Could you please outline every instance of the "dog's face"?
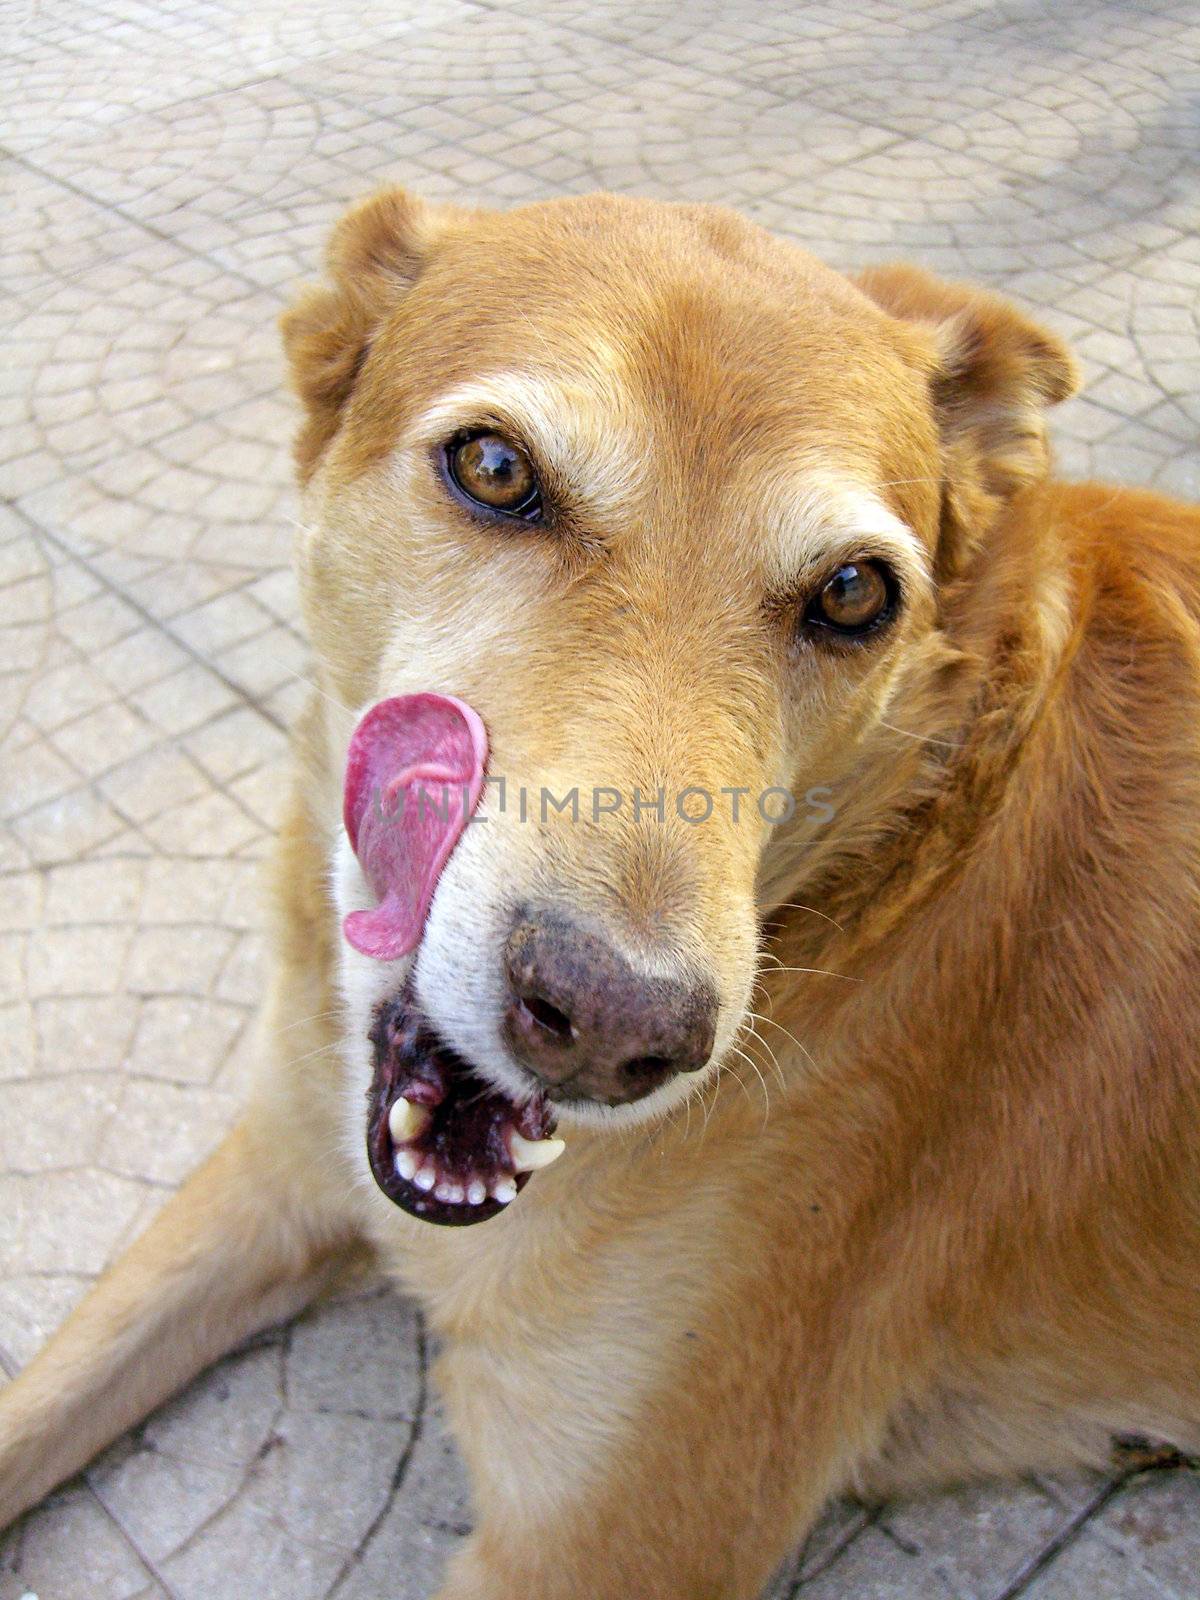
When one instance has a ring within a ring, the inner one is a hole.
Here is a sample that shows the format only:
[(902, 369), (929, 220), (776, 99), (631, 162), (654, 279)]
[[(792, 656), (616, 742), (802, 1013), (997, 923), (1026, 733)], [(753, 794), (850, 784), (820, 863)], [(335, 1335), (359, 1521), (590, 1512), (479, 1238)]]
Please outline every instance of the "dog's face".
[[(429, 690), (468, 702), (486, 724), (490, 745), (486, 799), (444, 866), (415, 958), (392, 964), (345, 951), (350, 1051), (371, 1072), (367, 1033), (375, 1016), (375, 1073), (384, 1099), (396, 1095), (406, 1049), (467, 1070), (535, 1144), (552, 1118), (624, 1121), (666, 1110), (713, 1071), (744, 1025), (756, 968), (761, 911), (795, 892), (874, 734), (915, 679), (944, 659), (940, 596), (977, 559), (974, 538), (1007, 495), (1045, 469), (1040, 407), (1071, 389), (1069, 358), (1009, 308), (904, 269), (884, 269), (855, 284), (725, 211), (591, 197), (498, 214), (436, 210), (391, 193), (352, 212), (333, 240), (330, 288), (310, 291), (284, 323), (307, 422), (297, 451), (308, 499), (300, 563), (307, 618), (329, 696), (357, 712), (384, 698)], [(474, 1220), (460, 1148), (426, 1206), (435, 1220)], [(335, 866), (342, 911), (373, 903), (346, 841)], [(490, 1205), (511, 1198), (502, 1163), (479, 1156)], [(353, 717), (336, 724), (331, 760), (341, 766)]]

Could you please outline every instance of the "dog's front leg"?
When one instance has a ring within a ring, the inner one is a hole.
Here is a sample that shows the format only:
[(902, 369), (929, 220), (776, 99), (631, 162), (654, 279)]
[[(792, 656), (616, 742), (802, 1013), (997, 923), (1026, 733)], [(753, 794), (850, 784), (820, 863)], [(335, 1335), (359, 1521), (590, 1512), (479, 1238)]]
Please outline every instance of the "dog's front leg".
[[(806, 1461), (791, 1440), (775, 1439), (780, 1461), (767, 1473), (757, 1459), (750, 1465), (735, 1441), (706, 1437), (661, 1413), (646, 1424), (663, 1432), (642, 1442), (647, 1461), (618, 1464), (577, 1497), (567, 1489), (560, 1503), (520, 1517), (484, 1512), (476, 1532), (453, 1564), (436, 1600), (639, 1600), (756, 1600), (781, 1562), (808, 1529), (828, 1494), (823, 1462)], [(541, 1476), (533, 1439), (526, 1470)], [(778, 1468), (786, 1457), (791, 1466), (783, 1483)], [(578, 1473), (586, 1476), (587, 1461), (580, 1459)]]
[(478, 1515), (476, 1531), (455, 1562), (435, 1600), (714, 1600), (754, 1600), (832, 1494), (846, 1485), (847, 1442), (830, 1373), (818, 1354), (811, 1364), (762, 1340), (757, 1348), (732, 1329), (728, 1345), (684, 1338), (671, 1373), (648, 1389), (639, 1358), (625, 1371), (620, 1345), (608, 1346), (606, 1365), (564, 1386), (557, 1377), (566, 1370), (534, 1342), (497, 1360), (452, 1350), (440, 1373), (472, 1476)]
[(4, 1527), (239, 1340), (294, 1313), (310, 1299), (328, 1275), (334, 1235), (293, 1165), (285, 1165), (278, 1136), (265, 1109), (248, 1115), (211, 1158), (166, 1205), (148, 1231), (103, 1278), (31, 1364), (0, 1395), (0, 1527)]

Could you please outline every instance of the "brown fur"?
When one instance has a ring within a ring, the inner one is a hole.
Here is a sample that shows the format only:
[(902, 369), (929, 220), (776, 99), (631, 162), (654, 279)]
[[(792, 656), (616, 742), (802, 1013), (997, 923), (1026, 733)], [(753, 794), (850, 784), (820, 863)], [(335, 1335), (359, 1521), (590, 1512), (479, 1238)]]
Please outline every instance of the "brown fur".
[[(894, 1492), (958, 1478), (1103, 1460), (1115, 1429), (1200, 1447), (1200, 513), (1146, 493), (1048, 479), (1043, 409), (1075, 384), (1070, 358), (1005, 303), (904, 267), (871, 270), (855, 286), (729, 214), (598, 196), (507, 215), (436, 211), (391, 194), (353, 212), (337, 231), (329, 286), (310, 291), (284, 320), (298, 390), (308, 409), (298, 459), (311, 526), (298, 558), (323, 691), (297, 734), (296, 788), (276, 874), (276, 971), (263, 1029), (262, 1083), (241, 1127), (0, 1400), (0, 1522), (9, 1520), (234, 1341), (304, 1302), (347, 1241), (366, 1238), (421, 1299), (446, 1343), (441, 1379), (474, 1480), (479, 1525), (440, 1600), (750, 1600), (833, 1491)], [(596, 912), (698, 952), (730, 995), (755, 970), (756, 903), (768, 913), (752, 1010), (738, 1048), (756, 1058), (761, 1091), (735, 1052), (702, 1101), (659, 1125), (571, 1132), (564, 1160), (538, 1176), (505, 1216), (475, 1229), (438, 1230), (400, 1216), (352, 1168), (337, 1146), (346, 1110), (333, 972), (338, 933), (325, 884), (339, 798), (337, 708), (423, 686), (463, 695), (490, 725), (493, 760), (503, 769), (557, 782), (566, 773), (602, 776), (646, 793), (667, 775), (675, 785), (829, 785), (835, 822), (817, 836), (727, 823), (541, 827), (525, 842), (541, 881), (558, 885)], [(580, 514), (553, 536), (480, 530), (416, 467), (398, 478), (390, 458), (414, 418), (452, 387), (514, 368), (546, 373), (567, 387), (598, 461), (595, 489), (612, 500), (603, 520)], [(795, 602), (772, 541), (789, 518), (786, 474), (801, 468), (869, 484), (921, 542), (931, 573), (885, 641), (857, 654), (797, 659), (787, 643)], [(435, 609), (441, 632), (415, 647), (395, 618)], [(601, 483), (622, 440), (651, 470)]]

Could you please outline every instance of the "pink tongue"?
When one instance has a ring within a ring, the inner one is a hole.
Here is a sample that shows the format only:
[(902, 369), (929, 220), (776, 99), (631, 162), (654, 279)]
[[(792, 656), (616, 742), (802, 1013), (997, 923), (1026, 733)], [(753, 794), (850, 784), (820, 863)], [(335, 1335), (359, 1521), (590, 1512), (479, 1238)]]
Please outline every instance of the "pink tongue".
[(487, 752), (487, 734), (477, 713), (461, 700), (427, 693), (383, 700), (361, 719), (350, 743), (344, 786), (344, 822), (354, 852), (379, 903), (373, 910), (352, 912), (343, 920), (345, 938), (359, 953), (389, 961), (411, 952), (419, 942), (438, 876), (479, 801)]

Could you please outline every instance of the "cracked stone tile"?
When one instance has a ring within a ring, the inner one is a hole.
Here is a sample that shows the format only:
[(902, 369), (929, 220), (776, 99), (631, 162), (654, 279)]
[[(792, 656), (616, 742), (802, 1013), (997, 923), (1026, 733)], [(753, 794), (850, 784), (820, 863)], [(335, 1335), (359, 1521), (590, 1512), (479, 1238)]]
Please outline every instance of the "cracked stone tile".
[(1111, 1487), (1112, 1481), (1111, 1475), (1094, 1470), (1085, 1472), (1043, 1473), (1037, 1474), (1034, 1480), (1038, 1486), (1052, 1501), (1077, 1515), (1090, 1510), (1101, 1500)]
[(287, 793), (288, 771), (282, 758), (275, 762), (267, 763), (253, 772), (245, 774), (230, 782), (228, 791), (243, 809), (262, 823), (264, 830), (273, 832), (282, 820)]
[(1200, 1470), (1177, 1469), (1138, 1477), (1119, 1491), (1090, 1524), (1088, 1532), (1112, 1549), (1120, 1560), (1135, 1561), (1148, 1575), (1151, 1582), (1160, 1585), (1176, 1600), (1184, 1600), (1196, 1591), (1200, 1561)]
[(8, 1175), (27, 1178), (78, 1167), (80, 1155), (92, 1157), (96, 1141), (96, 1129), (110, 1121), (118, 1105), (118, 1092), (110, 1080), (76, 1073), (71, 1078), (70, 1093), (64, 1093), (61, 1081), (38, 1076), (19, 1083), (7, 1083), (3, 1089), (4, 1120), (0, 1130), (0, 1165)]
[(151, 924), (205, 923), (232, 928), (256, 927), (260, 920), (260, 874), (257, 868), (238, 863), (231, 863), (215, 874), (210, 864), (177, 859), (159, 861), (145, 879), (145, 890), (140, 909), (141, 921)]
[(326, 1305), (297, 1324), (284, 1354), (288, 1399), (295, 1409), (347, 1416), (370, 1416), (412, 1422), (418, 1414), (424, 1376), (420, 1355), (420, 1337), (412, 1307), (388, 1288), (377, 1288), (366, 1294)]
[(100, 652), (94, 659), (94, 666), (116, 693), (137, 703), (134, 691), (159, 685), (162, 680), (188, 663), (189, 659), (183, 647), (162, 633), (148, 628), (131, 639), (123, 641)]
[(30, 998), (104, 996), (120, 991), (124, 956), (134, 935), (128, 927), (38, 927), (31, 936), (26, 961), (25, 989)]
[(215, 993), (220, 999), (249, 1006), (257, 1004), (262, 996), (264, 961), (261, 935), (255, 931), (240, 936), (231, 956), (225, 964), (216, 984)]
[(33, 1032), (30, 1041), (34, 1075), (53, 1077), (72, 1072), (76, 1062), (86, 1062), (88, 1070), (106, 1075), (115, 1084), (125, 1066), (138, 1020), (138, 1005), (125, 992), (104, 997), (69, 998), (53, 995), (38, 1000), (33, 1008)]
[(55, 741), (77, 772), (88, 779), (94, 779), (149, 753), (162, 736), (145, 717), (120, 701), (108, 700), (94, 710), (72, 720), (56, 730)]
[(185, 754), (170, 744), (162, 744), (106, 772), (97, 782), (97, 787), (124, 816), (136, 823), (143, 824), (167, 811), (196, 798), (208, 790), (209, 785), (203, 773)]
[[(8, 1223), (0, 1242), (0, 1274), (17, 1276), (41, 1274), (52, 1280), (58, 1276), (77, 1278), (94, 1277), (106, 1265), (114, 1242), (140, 1203), (143, 1186), (136, 1181), (99, 1171), (80, 1161), (71, 1171), (58, 1170), (32, 1177), (0, 1172), (0, 1211)], [(0, 1343), (11, 1346), (18, 1342), (0, 1324)], [(85, 1185), (88, 1191), (86, 1204), (81, 1203), (79, 1191)], [(88, 1174), (82, 1183), (80, 1173)]]
[(3, 1062), (3, 1077), (0, 1081), (6, 1088), (33, 1075), (35, 1056), (35, 1024), (33, 1007), (25, 1000), (17, 1000), (0, 1005), (0, 1058)]
[(226, 784), (250, 774), (264, 765), (264, 757), (273, 758), (268, 762), (277, 788), (286, 780), (286, 770), (280, 764), (286, 752), (286, 739), (278, 729), (258, 712), (243, 705), (204, 725), (182, 742), (184, 748), (215, 782)]
[(300, 604), (295, 575), (290, 567), (266, 575), (251, 584), (250, 593), (279, 621), (300, 631)]
[[(380, 1327), (372, 1298), (319, 1308), (300, 1323), (288, 1341), (274, 1341), (230, 1358), (151, 1421), (136, 1440), (110, 1452), (90, 1474), (95, 1488), (180, 1597), (228, 1596), (228, 1550), (239, 1550), (239, 1580), (256, 1596), (320, 1595), (351, 1556), (386, 1500), (392, 1476), (411, 1432), (420, 1377), (412, 1366), (397, 1365), (384, 1415), (366, 1414), (353, 1402), (379, 1398), (374, 1375), (340, 1389), (329, 1382), (343, 1351), (373, 1340)], [(304, 1350), (284, 1373), (286, 1345), (299, 1339)], [(331, 1459), (337, 1459), (340, 1496), (328, 1494)], [(413, 1321), (397, 1306), (392, 1322), (413, 1335)]]
[(146, 837), (161, 854), (211, 860), (232, 855), (264, 836), (263, 823), (226, 794), (213, 790), (152, 820), (145, 828)]
[(238, 1105), (231, 1095), (201, 1083), (156, 1082), (130, 1076), (104, 1103), (111, 1113), (106, 1122), (99, 1122), (91, 1137), (99, 1163), (108, 1171), (171, 1187), (177, 1186), (217, 1145), (236, 1116)]
[(89, 790), (76, 791), (28, 812), (11, 824), (12, 841), (23, 849), (27, 859), (43, 865), (74, 859), (97, 850), (117, 837), (123, 830), (123, 818), (100, 797)]
[(158, 1564), (162, 1557), (183, 1550), (236, 1499), (244, 1483), (271, 1448), (280, 1409), (278, 1345), (273, 1345), (232, 1356), (162, 1409), (137, 1433), (108, 1451), (87, 1474), (102, 1502), (108, 1506), (138, 1545)]
[(1049, 1542), (1068, 1526), (1071, 1515), (1035, 1485), (1009, 1485), (975, 1488), (899, 1503), (884, 1510), (879, 1526), (922, 1564), (957, 1600), (993, 1600)]
[(146, 880), (146, 868), (141, 861), (82, 861), (51, 868), (45, 875), (45, 922), (49, 925), (73, 926), (79, 923), (124, 923), (134, 919), (142, 898), (142, 886)]
[(1036, 1575), (1022, 1592), (1022, 1600), (1109, 1600), (1185, 1600), (1195, 1593), (1193, 1564), (1188, 1588), (1178, 1588), (1157, 1578), (1134, 1551), (1126, 1549), (1115, 1550), (1086, 1526), (1081, 1534)]
[(212, 991), (238, 939), (233, 930), (191, 925), (177, 927), (139, 927), (132, 934), (124, 977), (127, 992), (143, 995), (166, 994), (206, 995)]
[(464, 1472), (439, 1409), (432, 1408), (415, 1446), (401, 1490), (393, 1499), (372, 1538), (364, 1545), (336, 1593), (336, 1600), (376, 1600), (381, 1593), (388, 1593), (392, 1600), (424, 1600), (435, 1591), (449, 1561), (469, 1531), (471, 1519)]
[(177, 103), (264, 76), (352, 43), (368, 43), (429, 22), (448, 25), (470, 8), (458, 0), (428, 0), (402, 8), (380, 3), (356, 7), (353, 13), (335, 12), (325, 5), (256, 5), (251, 15), (232, 3), (104, 5), (88, 11), (66, 0), (32, 6), (13, 5), (5, 16), (4, 53), (20, 73), (23, 90), (19, 117), (16, 105), (0, 122), (0, 139), (11, 148), (32, 151), (85, 136), (99, 123), (119, 124), (140, 109)]
[(764, 1600), (792, 1600), (803, 1584), (812, 1581), (842, 1559), (851, 1544), (860, 1538), (872, 1521), (872, 1513), (857, 1501), (842, 1499), (832, 1503), (800, 1546), (784, 1563), (765, 1593)]
[(811, 1578), (801, 1581), (792, 1591), (797, 1600), (863, 1600), (957, 1600), (956, 1592), (917, 1555), (910, 1553), (891, 1540), (877, 1527), (871, 1526), (848, 1544), (835, 1560)]
[(134, 689), (128, 698), (164, 734), (176, 736), (192, 731), (210, 720), (214, 716), (238, 705), (238, 693), (205, 665), (192, 662), (147, 686)]
[(78, 785), (78, 773), (58, 756), (52, 746), (38, 742), (9, 755), (5, 763), (5, 776), (3, 803), (8, 815), (19, 815), (57, 797)]
[[(18, 1367), (32, 1358), (74, 1307), (92, 1281), (89, 1274), (61, 1272), (56, 1273), (9, 1271), (6, 1265), (0, 1278), (0, 1339), (6, 1352)], [(6, 1538), (11, 1539), (16, 1535), (0, 1535), (0, 1557), (6, 1547)]]
[(275, 624), (255, 637), (233, 646), (219, 654), (216, 659), (222, 673), (252, 700), (261, 701), (298, 679), (305, 682), (309, 659), (308, 647), (289, 626)]
[(31, 1592), (43, 1600), (94, 1600), (101, 1594), (108, 1600), (131, 1600), (144, 1593), (153, 1576), (87, 1489), (75, 1487), (53, 1497), (0, 1545), (0, 1600), (26, 1600)]
[[(210, 1084), (248, 1022), (245, 1009), (221, 1001), (184, 996), (149, 998), (143, 1002), (124, 1065), (129, 1072), (177, 1085)], [(226, 1119), (228, 1102), (225, 1103), (218, 1130)]]
[[(275, 325), (281, 303), (135, 224), (115, 221), (103, 207), (79, 200), (75, 207), (100, 216), (95, 261), (44, 271), (35, 302), (16, 302), (0, 326), (0, 344), (16, 411), (0, 445), (0, 486), (78, 552), (110, 547), (174, 562), (187, 555), (200, 565), (225, 553), (259, 571), (285, 560), (291, 499), (287, 446), (293, 423)], [(20, 220), (38, 239), (46, 221), (36, 207)], [(79, 219), (73, 211), (56, 231), (73, 240)]]

